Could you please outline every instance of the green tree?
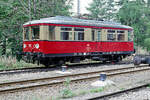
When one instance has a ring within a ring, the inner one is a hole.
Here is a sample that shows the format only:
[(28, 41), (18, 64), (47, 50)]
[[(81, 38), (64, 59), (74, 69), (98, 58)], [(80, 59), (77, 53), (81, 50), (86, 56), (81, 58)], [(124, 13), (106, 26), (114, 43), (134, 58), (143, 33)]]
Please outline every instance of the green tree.
[(144, 41), (144, 46), (147, 47), (147, 50), (150, 51), (150, 38), (146, 38)]
[(110, 20), (114, 20), (116, 18), (116, 14), (117, 10), (115, 7), (116, 3), (115, 0), (107, 0), (106, 3), (105, 10), (106, 8), (105, 19)]
[(105, 15), (106, 10), (104, 9), (106, 2), (105, 0), (93, 0), (93, 1), (90, 5), (89, 3), (89, 8), (86, 9), (89, 11), (90, 15), (90, 17), (96, 19), (96, 20), (99, 19), (104, 19), (105, 18), (104, 14)]
[(26, 22), (30, 20), (38, 19), (46, 17), (54, 16), (59, 15), (69, 16), (72, 13), (68, 10), (70, 10), (72, 6), (72, 0), (1, 0), (0, 3), (0, 45), (2, 45), (2, 52), (0, 49), (0, 54), (4, 54), (9, 53), (15, 54), (17, 51), (21, 51), (22, 43), (22, 25)]
[(87, 9), (90, 13), (90, 17), (96, 19), (111, 20), (115, 18), (116, 8), (115, 9), (115, 4), (116, 4), (114, 0), (93, 0), (93, 1), (90, 5), (89, 3), (89, 7)]
[(136, 45), (140, 45), (143, 46), (144, 42), (144, 40), (147, 36), (148, 26), (149, 28), (148, 21), (149, 23), (148, 18), (146, 15), (147, 11), (146, 3), (142, 0), (138, 0), (134, 1), (126, 0), (126, 1), (119, 4), (122, 4), (121, 7), (118, 12), (117, 15), (118, 20), (122, 23), (126, 25), (128, 25), (134, 28), (134, 33), (135, 41)]

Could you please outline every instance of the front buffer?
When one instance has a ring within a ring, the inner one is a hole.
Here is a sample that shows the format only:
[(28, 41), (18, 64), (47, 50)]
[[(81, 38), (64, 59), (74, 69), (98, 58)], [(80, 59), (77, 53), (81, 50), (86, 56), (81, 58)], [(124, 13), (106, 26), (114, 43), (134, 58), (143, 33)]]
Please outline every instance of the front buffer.
[(134, 55), (133, 63), (134, 61), (134, 65), (147, 64), (149, 64), (150, 67), (150, 55), (136, 55), (135, 57)]

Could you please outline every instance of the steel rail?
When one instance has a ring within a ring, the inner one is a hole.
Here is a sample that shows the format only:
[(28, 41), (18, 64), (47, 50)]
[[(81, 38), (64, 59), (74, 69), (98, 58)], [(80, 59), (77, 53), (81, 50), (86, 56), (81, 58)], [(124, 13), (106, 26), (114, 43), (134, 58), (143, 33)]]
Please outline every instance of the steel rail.
[[(116, 68), (104, 70), (90, 72), (80, 73), (75, 74), (63, 75), (56, 76), (52, 77), (38, 78), (34, 79), (24, 80), (13, 81), (0, 83), (0, 87), (6, 85), (16, 84), (20, 84), (21, 82), (21, 84), (29, 82), (34, 82), (48, 80), (53, 80), (65, 78), (73, 77), (77, 77), (83, 75), (98, 74), (104, 72), (118, 71), (121, 70), (126, 70), (136, 68), (134, 67), (123, 67), (121, 68)], [(147, 66), (143, 66), (141, 67), (145, 67)]]
[[(31, 89), (35, 88), (44, 87), (42, 86), (46, 87), (44, 86), (50, 86), (62, 84), (64, 83), (64, 80), (60, 80), (58, 81), (54, 82), (50, 82), (42, 84), (33, 85), (20, 87), (14, 88), (4, 89), (0, 89), (0, 94), (11, 92), (15, 92), (18, 91)], [(140, 69), (131, 71), (127, 71), (112, 73), (108, 73), (107, 76), (109, 77), (117, 75), (131, 73), (143, 71), (150, 70), (150, 68), (143, 68), (145, 69)], [(87, 80), (85, 81), (92, 80), (99, 78), (99, 75), (96, 75), (96, 76), (81, 78), (75, 79), (71, 79), (71, 83), (82, 81), (84, 81)], [(9, 85), (11, 85), (12, 83), (14, 84), (17, 84), (14, 82), (12, 82), (11, 84), (9, 82), (7, 83), (2, 83), (1, 86), (4, 86), (2, 85), (6, 86), (6, 84)], [(33, 82), (35, 82), (39, 80), (37, 79), (36, 79), (33, 81), (34, 80), (22, 81), (23, 82), (30, 83), (27, 81)], [(58, 77), (60, 79), (60, 77), (64, 77), (66, 76), (61, 76), (59, 77), (58, 75), (57, 79)], [(52, 79), (55, 79), (56, 77), (52, 77)], [(48, 78), (45, 78), (46, 82)], [(16, 82), (19, 83), (19, 81)], [(22, 84), (21, 81), (20, 84)], [(74, 75), (69, 75), (72, 76)], [(42, 81), (44, 80), (43, 78)]]
[(147, 83), (139, 86), (137, 86), (123, 90), (119, 90), (115, 92), (109, 93), (102, 95), (88, 98), (87, 100), (95, 100), (104, 99), (105, 98), (114, 96), (120, 94), (133, 91), (138, 90), (142, 88), (144, 88), (150, 85), (148, 84), (150, 83)]
[[(60, 67), (55, 66), (53, 67), (35, 67), (27, 68), (13, 69), (4, 70), (0, 70), (0, 75), (7, 75), (14, 74), (25, 73), (42, 72), (52, 71), (58, 69), (60, 69)], [(73, 64), (68, 64), (69, 67), (72, 68), (74, 67), (79, 68), (84, 66), (84, 68), (86, 64), (87, 65), (91, 66), (92, 64), (92, 66), (96, 65), (94, 66), (98, 65), (102, 65), (105, 63), (99, 62), (93, 62), (95, 63), (91, 62), (93, 63), (89, 62), (87, 63), (83, 63), (77, 64), (79, 63)], [(113, 65), (123, 64), (122, 65), (127, 63), (117, 63)], [(109, 64), (107, 63), (104, 65), (110, 65), (110, 62)], [(129, 64), (131, 64), (130, 62)]]

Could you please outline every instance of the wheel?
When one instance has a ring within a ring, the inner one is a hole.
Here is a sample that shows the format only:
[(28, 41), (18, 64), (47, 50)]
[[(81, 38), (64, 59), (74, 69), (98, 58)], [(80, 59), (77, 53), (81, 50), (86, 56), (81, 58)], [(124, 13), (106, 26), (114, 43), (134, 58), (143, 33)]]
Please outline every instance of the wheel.
[(47, 62), (46, 61), (43, 65), (46, 67), (49, 67), (49, 63)]
[(105, 59), (104, 61), (101, 62), (105, 64), (106, 62), (106, 61)]
[(45, 66), (45, 67), (49, 67), (50, 63), (49, 64), (49, 60), (42, 60), (39, 62)]
[(122, 60), (120, 56), (118, 57), (117, 58), (115, 62), (120, 62)]

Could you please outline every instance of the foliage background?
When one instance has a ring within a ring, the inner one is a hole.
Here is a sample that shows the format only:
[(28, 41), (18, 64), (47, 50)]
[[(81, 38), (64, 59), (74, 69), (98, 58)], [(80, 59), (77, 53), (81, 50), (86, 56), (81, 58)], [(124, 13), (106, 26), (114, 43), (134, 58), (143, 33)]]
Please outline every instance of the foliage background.
[[(68, 16), (72, 16), (72, 14), (71, 9), (73, 5), (72, 0), (1, 0), (0, 3), (0, 55), (15, 55), (17, 51), (22, 51), (22, 24), (30, 20), (38, 19), (53, 16), (59, 15)], [(143, 0), (120, 0), (116, 2), (116, 0), (93, 0), (93, 2), (91, 3), (87, 9), (89, 12), (89, 14), (85, 14), (80, 16), (81, 17), (85, 15), (89, 18), (92, 19), (99, 20), (115, 21), (120, 22), (123, 24), (128, 25), (134, 28), (134, 41), (136, 46), (140, 46), (145, 48), (150, 51), (150, 0), (145, 1)]]
[(134, 31), (134, 43), (136, 47), (140, 46), (150, 51), (150, 20), (150, 0), (118, 0), (120, 1), (112, 0), (93, 0), (93, 2), (91, 3), (89, 8), (86, 9), (89, 10), (90, 14), (89, 17), (95, 18), (96, 19), (111, 20), (120, 22), (125, 25), (129, 25), (129, 26), (133, 27)]
[(70, 10), (72, 6), (72, 0), (1, 0), (0, 3), (0, 47), (0, 55), (15, 55), (17, 51), (22, 51), (22, 25), (26, 22), (30, 20), (38, 19), (46, 17), (55, 16), (57, 15), (70, 16), (71, 14)]

